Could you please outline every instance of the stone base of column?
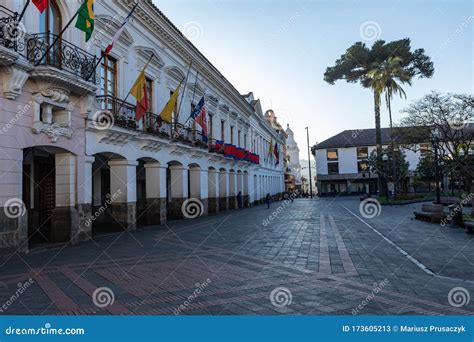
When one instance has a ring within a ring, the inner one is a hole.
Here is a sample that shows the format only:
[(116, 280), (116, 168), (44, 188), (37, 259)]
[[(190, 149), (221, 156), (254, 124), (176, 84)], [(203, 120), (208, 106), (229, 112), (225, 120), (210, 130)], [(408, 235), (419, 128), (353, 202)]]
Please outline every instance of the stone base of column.
[[(92, 204), (78, 204), (77, 206), (78, 220), (77, 231), (71, 231), (71, 243), (74, 244), (92, 239)], [(72, 229), (76, 227), (75, 225), (72, 225)]]
[(219, 212), (228, 210), (228, 204), (227, 197), (219, 197), (218, 200), (218, 208)]
[(184, 202), (185, 198), (172, 198), (170, 202), (168, 202), (167, 211), (167, 218), (172, 220), (175, 219), (181, 219), (184, 217), (182, 211), (182, 206)]
[(243, 206), (247, 208), (250, 207), (250, 200), (249, 195), (244, 195), (243, 198)]
[(10, 255), (13, 253), (18, 252), (24, 254), (28, 253), (28, 214), (25, 212), (22, 216), (10, 218), (5, 214), (9, 210), (8, 208), (0, 207), (0, 255)]
[(111, 209), (110, 213), (112, 217), (114, 222), (118, 222), (122, 227), (124, 229), (131, 231), (135, 231), (137, 227), (136, 220), (136, 214), (137, 210), (135, 201), (128, 203), (111, 203)]
[(219, 206), (218, 200), (220, 199), (216, 198), (208, 198), (208, 213), (217, 213), (219, 210), (218, 204)]
[(236, 209), (238, 207), (237, 204), (237, 200), (235, 196), (231, 196), (229, 197), (228, 198), (228, 208), (231, 209)]
[(79, 220), (77, 210), (75, 207), (57, 207), (52, 210), (51, 218), (50, 242), (69, 242), (73, 237), (73, 232), (78, 232)]
[(146, 207), (142, 213), (143, 217), (143, 222), (147, 225), (158, 225), (166, 222), (166, 198), (148, 198), (146, 201)]
[(207, 216), (209, 212), (209, 199), (207, 198), (199, 200), (203, 203), (202, 204), (203, 210), (201, 216)]

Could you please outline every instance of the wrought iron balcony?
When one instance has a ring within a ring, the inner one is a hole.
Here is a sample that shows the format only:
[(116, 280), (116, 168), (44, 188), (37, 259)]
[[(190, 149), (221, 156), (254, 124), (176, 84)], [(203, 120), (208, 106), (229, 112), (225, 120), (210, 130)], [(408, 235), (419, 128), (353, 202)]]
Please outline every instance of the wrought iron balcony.
[(113, 125), (124, 128), (135, 130), (137, 129), (137, 123), (135, 119), (136, 115), (136, 111), (135, 106), (118, 98), (106, 95), (102, 95), (96, 97), (99, 108), (103, 110), (111, 113), (113, 117)]
[(24, 33), (19, 25), (19, 14), (10, 10), (4, 6), (0, 5), (0, 46), (1, 46), (18, 51), (22, 51), (24, 48), (23, 39)]
[(50, 48), (48, 53), (45, 55), (48, 49), (58, 36), (50, 33), (37, 33), (30, 36), (27, 42), (27, 59), (36, 65), (48, 65), (65, 71), (87, 81), (95, 83), (96, 77), (94, 68), (96, 63), (96, 56), (95, 56), (67, 41), (61, 38), (56, 41), (54, 45)]
[(150, 112), (146, 112), (144, 120), (144, 131), (151, 134), (167, 138), (171, 138), (172, 129), (172, 125), (169, 123), (163, 120), (157, 114)]

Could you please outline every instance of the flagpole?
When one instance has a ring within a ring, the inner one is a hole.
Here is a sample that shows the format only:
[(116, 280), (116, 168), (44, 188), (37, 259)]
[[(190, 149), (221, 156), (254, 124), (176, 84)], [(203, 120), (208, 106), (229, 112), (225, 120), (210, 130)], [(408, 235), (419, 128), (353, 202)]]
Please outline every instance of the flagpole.
[(87, 82), (94, 73), (95, 73), (97, 68), (100, 64), (104, 57), (104, 54), (101, 54), (101, 56), (98, 60), (94, 66), (92, 71), (88, 76), (86, 79)]
[(52, 44), (49, 45), (46, 51), (38, 62), (35, 63), (35, 66), (38, 66), (44, 59), (46, 55), (48, 55), (51, 49), (57, 42), (62, 36), (62, 35), (65, 31), (76, 18), (78, 16), (79, 12), (79, 11), (84, 4), (82, 4), (71, 19), (69, 21), (61, 31), (59, 35), (54, 39)]
[[(196, 75), (194, 87), (193, 91), (193, 95), (191, 103), (193, 104), (194, 103), (196, 87), (198, 78), (199, 71), (197, 69)], [(187, 122), (188, 122), (190, 118), (192, 113), (191, 113), (189, 117), (186, 121)], [(193, 132), (195, 129), (195, 125), (193, 125)]]
[(174, 132), (176, 132), (177, 125), (179, 118), (182, 105), (183, 97), (184, 99), (187, 83), (188, 78), (192, 64), (192, 60), (191, 60), (189, 65), (187, 73), (184, 81), (185, 83), (184, 85), (182, 94), (178, 108), (177, 114), (175, 115)]
[(18, 22), (22, 22), (21, 21), (30, 3), (30, 0), (27, 0), (27, 1), (19, 17)]
[(175, 121), (175, 124), (179, 118), (182, 105), (183, 99), (184, 97), (187, 84), (187, 82), (189, 75), (192, 64), (192, 60), (191, 59), (190, 64), (187, 73), (186, 77), (185, 78), (185, 83), (183, 89), (182, 97), (181, 97), (179, 105), (178, 110)]
[[(118, 110), (117, 109), (117, 114), (119, 113), (126, 101), (129, 96), (130, 95), (133, 88), (133, 86), (132, 86), (124, 99), (121, 104)], [(144, 71), (147, 67), (150, 62), (154, 56), (154, 53), (152, 53), (146, 64), (144, 66), (140, 72), (140, 73)]]
[[(92, 71), (86, 79), (87, 80), (95, 73), (97, 68), (100, 64), (106, 54), (107, 50), (106, 48), (106, 51), (103, 53), (101, 53), (101, 56), (95, 65)], [(138, 6), (138, 2), (137, 1), (134, 5), (134, 6), (125, 19), (130, 18), (134, 12), (137, 6)], [(127, 22), (129, 20), (125, 20), (119, 29), (123, 27)], [(27, 0), (29, 1), (31, 0)], [(112, 43), (113, 45), (113, 42)]]

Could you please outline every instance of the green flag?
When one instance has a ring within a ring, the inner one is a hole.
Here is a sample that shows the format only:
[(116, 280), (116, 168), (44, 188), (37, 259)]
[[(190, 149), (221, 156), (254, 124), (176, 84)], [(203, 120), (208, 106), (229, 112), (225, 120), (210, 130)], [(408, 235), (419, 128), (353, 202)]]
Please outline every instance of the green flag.
[(86, 36), (86, 42), (91, 38), (94, 27), (94, 17), (93, 0), (86, 0), (81, 6), (78, 11), (78, 16), (75, 27), (85, 32)]

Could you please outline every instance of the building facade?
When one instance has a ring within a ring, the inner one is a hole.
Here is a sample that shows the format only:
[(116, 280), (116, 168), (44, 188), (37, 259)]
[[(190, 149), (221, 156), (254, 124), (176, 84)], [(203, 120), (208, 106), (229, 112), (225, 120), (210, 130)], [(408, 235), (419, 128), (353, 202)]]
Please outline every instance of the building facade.
[[(89, 239), (96, 232), (115, 230), (134, 230), (141, 225), (163, 224), (168, 220), (201, 215), (250, 205), (263, 199), (267, 193), (278, 195), (284, 191), (284, 166), (259, 157), (265, 155), (268, 140), (285, 146), (284, 136), (264, 117), (258, 101), (251, 96), (242, 96), (224, 76), (199, 52), (151, 1), (140, 1), (130, 22), (108, 56), (99, 59), (135, 2), (95, 0), (95, 28), (92, 38), (86, 44), (83, 32), (70, 25), (60, 39), (56, 39), (64, 26), (74, 15), (83, 1), (51, 1), (42, 15), (32, 4), (28, 7), (19, 26), (19, 33), (9, 34), (7, 28), (0, 37), (0, 251), (26, 251), (36, 244), (55, 242), (75, 243)], [(147, 62), (151, 61), (145, 71), (148, 92), (149, 112), (140, 120), (136, 121), (135, 100), (127, 95), (140, 71)], [(191, 111), (204, 95), (207, 108), (208, 143), (196, 125), (186, 125)], [(25, 1), (7, 0), (1, 4), (2, 26), (17, 21)], [(169, 125), (158, 116), (179, 83), (184, 80), (173, 122)]]
[(285, 184), (285, 191), (293, 191), (297, 190), (301, 192), (302, 190), (302, 169), (300, 164), (299, 155), (300, 150), (294, 138), (294, 133), (290, 128), (288, 123), (285, 132), (287, 136), (286, 141), (286, 161)]
[[(375, 129), (363, 129), (359, 130), (346, 130), (312, 147), (312, 153), (315, 157), (317, 169), (317, 186), (319, 195), (349, 194), (375, 193), (378, 191), (377, 186), (377, 175), (369, 171), (368, 164), (368, 159), (372, 152), (376, 150), (375, 139)], [(406, 160), (409, 164), (409, 173), (412, 175), (418, 164), (423, 151), (423, 146), (426, 150), (431, 148), (429, 143), (420, 143), (421, 148), (413, 149), (404, 148), (400, 145)], [(390, 128), (382, 128), (382, 142), (383, 148), (389, 147), (390, 141)]]

